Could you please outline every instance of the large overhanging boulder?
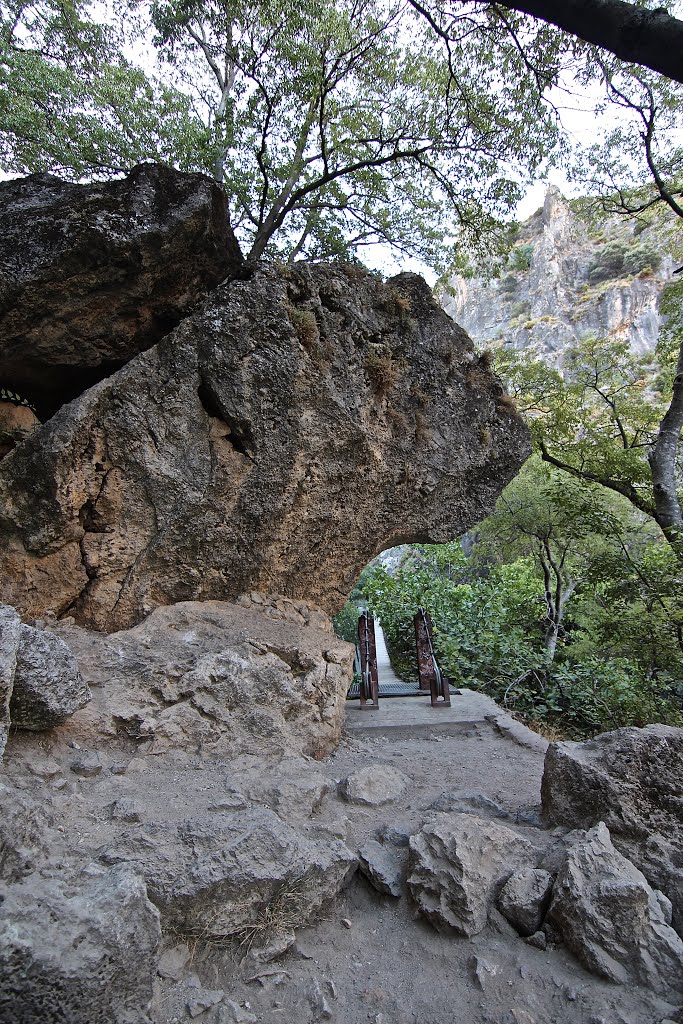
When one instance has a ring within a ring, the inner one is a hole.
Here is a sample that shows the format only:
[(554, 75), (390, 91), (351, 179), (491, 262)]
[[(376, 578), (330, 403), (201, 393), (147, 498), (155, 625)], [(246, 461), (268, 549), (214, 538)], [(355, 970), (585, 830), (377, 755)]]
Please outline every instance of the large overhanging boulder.
[(190, 306), (242, 265), (242, 258), (229, 226), (225, 191), (207, 177), (197, 174), (184, 174), (154, 163), (136, 166), (124, 180), (84, 185), (68, 183), (46, 174), (0, 183), (0, 387), (14, 390), (34, 404), (41, 419), (157, 341), (178, 323)]
[(314, 601), (331, 613), (341, 606), (361, 568), (379, 551), (404, 541), (443, 542), (457, 536), (490, 512), (499, 493), (530, 453), (529, 434), (484, 357), (477, 356), (467, 335), (440, 309), (423, 279), (404, 274), (386, 283), (352, 265), (299, 265), (294, 267), (258, 266), (248, 278), (220, 287), (167, 337), (66, 406), (0, 463), (0, 599), (33, 616), (49, 609), (106, 632), (131, 626), (157, 605), (192, 599), (228, 599), (256, 589)]

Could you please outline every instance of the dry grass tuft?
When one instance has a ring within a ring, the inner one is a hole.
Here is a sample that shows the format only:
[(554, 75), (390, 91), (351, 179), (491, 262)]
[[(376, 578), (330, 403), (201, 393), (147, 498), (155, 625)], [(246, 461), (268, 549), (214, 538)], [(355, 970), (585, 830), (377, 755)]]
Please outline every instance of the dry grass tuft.
[(292, 305), (287, 303), (287, 313), (296, 334), (303, 347), (309, 354), (316, 351), (320, 342), (320, 333), (317, 321), (313, 311)]
[(400, 377), (400, 366), (389, 353), (369, 352), (365, 362), (365, 368), (373, 391), (379, 399), (385, 398), (396, 385)]
[(415, 438), (417, 442), (424, 443), (431, 440), (431, 432), (422, 413), (418, 412), (415, 413)]
[(399, 410), (392, 408), (388, 408), (386, 411), (386, 415), (387, 419), (395, 433), (401, 434), (406, 432), (408, 427), (408, 421), (405, 415)]
[(479, 440), (482, 447), (487, 448), (491, 445), (491, 430), (487, 427), (483, 426), (479, 428)]
[(518, 411), (514, 398), (509, 395), (505, 394), (500, 396), (496, 399), (496, 406), (499, 411), (504, 411), (513, 415), (517, 415)]

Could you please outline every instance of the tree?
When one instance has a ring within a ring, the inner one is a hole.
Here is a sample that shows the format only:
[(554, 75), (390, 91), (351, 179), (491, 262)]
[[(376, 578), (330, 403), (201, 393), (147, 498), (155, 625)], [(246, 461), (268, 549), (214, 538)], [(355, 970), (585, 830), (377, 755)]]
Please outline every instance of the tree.
[[(499, 18), (484, 16), (480, 35), (462, 38), (449, 66), (425, 22), (393, 0), (324, 0), (320, 3), (293, 5), (271, 0), (256, 3), (219, 0), (203, 3), (158, 0), (150, 7), (159, 51), (204, 118), (208, 139), (201, 163), (226, 185), (231, 201), (232, 221), (251, 259), (269, 255), (316, 258), (351, 255), (358, 247), (381, 242), (437, 265), (446, 266), (456, 237), (473, 243), (520, 194), (508, 170), (513, 166), (529, 174), (555, 141), (555, 124), (541, 103), (536, 81)], [(502, 89), (496, 72), (502, 66), (512, 86)], [(519, 109), (534, 113), (528, 124), (519, 123)], [(528, 40), (532, 51), (540, 51), (541, 36)]]
[[(190, 127), (188, 99), (174, 89), (153, 82), (121, 55), (121, 40), (112, 27), (94, 19), (89, 4), (80, 0), (4, 0), (0, 5), (0, 168), (19, 173), (50, 170), (76, 177), (122, 173), (141, 160), (154, 159), (182, 164), (183, 158), (177, 147), (177, 137), (188, 136)], [(161, 125), (174, 125), (174, 132), (162, 131)]]
[(680, 366), (672, 373), (672, 361), (680, 361), (680, 342), (668, 340), (660, 346), (659, 356), (641, 357), (630, 351), (626, 341), (590, 338), (565, 351), (563, 374), (521, 354), (501, 351), (498, 364), (520, 408), (528, 416), (536, 447), (545, 462), (589, 483), (598, 484), (625, 497), (635, 508), (656, 522), (678, 558), (683, 561), (683, 516), (677, 489), (678, 469), (678, 444), (681, 430), (680, 383), (674, 384), (674, 398), (667, 402), (671, 379), (679, 380)]
[(501, 0), (496, 5), (484, 0), (465, 3), (460, 0), (439, 0), (431, 4), (415, 0), (409, 0), (412, 6), (428, 19), (435, 29), (447, 41), (454, 37), (453, 24), (461, 21), (461, 8), (494, 7), (514, 10), (552, 24), (567, 33), (614, 54), (623, 61), (643, 65), (675, 81), (683, 82), (683, 22), (671, 16), (660, 0), (654, 10), (638, 4), (614, 0)]

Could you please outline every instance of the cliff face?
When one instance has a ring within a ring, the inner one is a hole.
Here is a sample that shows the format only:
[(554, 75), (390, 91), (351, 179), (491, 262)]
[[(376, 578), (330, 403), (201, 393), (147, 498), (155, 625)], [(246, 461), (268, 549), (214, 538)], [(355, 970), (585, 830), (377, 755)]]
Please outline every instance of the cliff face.
[(500, 345), (530, 352), (544, 360), (561, 367), (563, 350), (582, 338), (616, 336), (626, 340), (636, 353), (654, 349), (659, 329), (658, 298), (665, 283), (670, 279), (673, 266), (669, 252), (672, 234), (679, 226), (658, 223), (641, 230), (635, 222), (613, 217), (598, 225), (581, 218), (554, 188), (546, 194), (544, 206), (519, 228), (508, 265), (496, 280), (455, 277), (441, 293), (441, 302), (447, 312), (463, 326), (479, 347)]

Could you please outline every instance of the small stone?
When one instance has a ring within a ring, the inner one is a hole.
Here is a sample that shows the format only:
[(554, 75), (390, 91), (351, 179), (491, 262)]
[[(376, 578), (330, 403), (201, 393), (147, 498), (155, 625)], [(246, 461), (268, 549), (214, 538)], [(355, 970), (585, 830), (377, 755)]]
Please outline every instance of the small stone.
[(52, 779), (58, 776), (62, 773), (62, 768), (54, 758), (47, 758), (38, 762), (29, 764), (30, 771), (38, 777), (48, 780)]
[(269, 963), (285, 955), (295, 944), (296, 938), (293, 932), (289, 932), (274, 937), (267, 945), (259, 948), (251, 948), (250, 955), (256, 962), (263, 963)]
[(349, 802), (371, 806), (380, 806), (398, 799), (407, 790), (410, 780), (404, 774), (391, 766), (383, 765), (363, 767), (350, 775), (342, 781), (340, 788), (341, 795)]
[(522, 936), (530, 936), (539, 930), (550, 900), (553, 878), (547, 871), (528, 867), (515, 872), (505, 884), (498, 897), (498, 907), (505, 917)]
[(186, 1003), (186, 1008), (191, 1017), (194, 1018), (218, 1004), (224, 998), (224, 990), (219, 990), (198, 989)]
[(525, 939), (526, 943), (531, 946), (540, 950), (545, 950), (547, 946), (547, 938), (545, 932), (540, 929)]
[(159, 960), (157, 968), (157, 973), (163, 978), (179, 981), (186, 966), (190, 959), (190, 951), (186, 944), (179, 944), (163, 952)]
[(483, 794), (476, 791), (465, 790), (441, 794), (427, 809), (439, 812), (473, 813), (483, 817), (490, 817), (502, 819), (510, 819), (510, 814), (502, 806)]
[(134, 758), (127, 764), (127, 772), (133, 772), (142, 771), (147, 768), (147, 762), (142, 758)]
[(347, 929), (351, 929), (352, 927), (352, 923), (350, 919), (346, 918), (342, 918), (341, 920), (341, 924)]
[(496, 975), (499, 967), (482, 957), (476, 955), (472, 957), (471, 964), (473, 974), (473, 978), (478, 987), (483, 991), (488, 981)]
[(128, 762), (116, 762), (111, 765), (110, 770), (111, 774), (116, 775), (121, 775), (125, 774), (128, 768)]
[(142, 807), (136, 800), (122, 798), (116, 801), (112, 804), (111, 811), (111, 816), (112, 820), (119, 821), (126, 823), (136, 823), (141, 821), (142, 813)]
[(102, 770), (102, 763), (98, 753), (84, 751), (72, 759), (70, 766), (72, 772), (77, 775), (83, 778), (92, 778), (100, 774)]
[(236, 792), (224, 795), (220, 799), (209, 805), (209, 810), (215, 812), (239, 810), (245, 809), (248, 805), (246, 798), (240, 793)]
[(228, 999), (225, 1003), (219, 1007), (215, 1019), (215, 1024), (256, 1024), (258, 1018), (248, 1009), (243, 1007), (234, 1000)]

